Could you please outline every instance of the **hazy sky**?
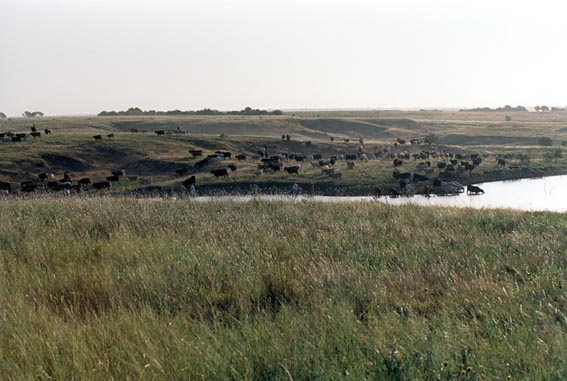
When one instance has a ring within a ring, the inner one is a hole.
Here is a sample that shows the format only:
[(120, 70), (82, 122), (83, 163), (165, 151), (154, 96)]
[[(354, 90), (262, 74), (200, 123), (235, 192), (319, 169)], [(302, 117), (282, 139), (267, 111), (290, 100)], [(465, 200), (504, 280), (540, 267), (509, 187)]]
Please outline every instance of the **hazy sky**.
[(157, 110), (215, 108), (219, 109), (264, 108), (367, 108), (501, 106), (505, 104), (532, 106), (539, 104), (567, 106), (567, 1), (439, 0), (329, 0), (325, 1), (265, 0), (178, 0), (0, 0), (0, 111), (16, 116), (27, 110), (40, 110), (49, 115), (96, 113), (100, 111), (125, 109), (131, 106)]

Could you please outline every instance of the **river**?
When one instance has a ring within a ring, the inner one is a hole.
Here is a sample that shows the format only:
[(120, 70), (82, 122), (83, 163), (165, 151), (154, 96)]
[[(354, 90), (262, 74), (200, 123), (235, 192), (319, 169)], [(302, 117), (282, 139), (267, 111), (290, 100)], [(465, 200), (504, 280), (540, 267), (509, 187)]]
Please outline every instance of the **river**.
[(424, 206), (467, 207), (480, 209), (485, 208), (505, 208), (528, 211), (544, 211), (567, 212), (567, 175), (531, 179), (525, 179), (509, 181), (503, 181), (478, 184), (485, 192), (485, 194), (475, 195), (467, 195), (463, 193), (451, 196), (435, 196), (427, 197), (420, 195), (396, 198), (384, 197), (376, 199), (370, 196), (350, 197), (324, 196), (277, 196), (273, 195), (237, 196), (212, 196), (194, 197), (196, 201), (208, 202), (219, 200), (230, 200), (244, 202), (256, 199), (263, 200), (281, 200), (299, 202), (306, 200), (325, 202), (381, 202), (393, 205), (412, 204)]

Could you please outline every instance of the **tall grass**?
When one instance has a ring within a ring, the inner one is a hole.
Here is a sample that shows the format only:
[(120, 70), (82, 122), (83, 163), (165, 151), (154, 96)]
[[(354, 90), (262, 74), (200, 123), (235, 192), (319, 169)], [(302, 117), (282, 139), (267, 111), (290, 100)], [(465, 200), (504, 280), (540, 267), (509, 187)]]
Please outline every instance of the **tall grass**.
[(567, 378), (567, 312), (566, 277), (567, 217), (563, 214), (502, 211), (398, 207), (372, 203), (346, 204), (255, 202), (244, 203), (71, 198), (66, 200), (3, 200), (0, 207), (0, 373), (3, 379), (182, 379), (289, 380), (336, 379), (563, 379)]

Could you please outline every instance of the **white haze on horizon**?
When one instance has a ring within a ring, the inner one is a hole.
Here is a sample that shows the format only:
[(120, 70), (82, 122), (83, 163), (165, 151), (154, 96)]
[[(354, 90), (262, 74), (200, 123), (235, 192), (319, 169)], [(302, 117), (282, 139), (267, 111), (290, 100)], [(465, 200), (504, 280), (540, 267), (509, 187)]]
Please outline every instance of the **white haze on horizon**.
[(103, 110), (124, 110), (131, 106), (157, 110), (214, 108), (224, 110), (234, 110), (246, 107), (274, 109), (348, 109), (498, 107), (506, 104), (532, 107), (536, 105), (567, 106), (567, 51), (563, 48), (567, 35), (567, 3), (560, 1), (367, 0), (300, 1), (296, 0), (189, 1), (77, 0), (0, 0), (0, 111), (16, 117), (24, 111), (43, 111), (46, 115), (95, 114)]

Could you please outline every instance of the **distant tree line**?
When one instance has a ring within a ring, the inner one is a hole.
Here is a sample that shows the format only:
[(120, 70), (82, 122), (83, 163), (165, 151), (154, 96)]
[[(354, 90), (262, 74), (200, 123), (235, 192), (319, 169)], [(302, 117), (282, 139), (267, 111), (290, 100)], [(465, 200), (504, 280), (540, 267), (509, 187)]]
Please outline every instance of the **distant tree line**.
[(486, 107), (480, 108), (466, 109), (462, 109), (458, 111), (467, 112), (526, 112), (528, 111), (526, 107), (518, 105), (519, 106), (513, 107), (509, 105), (505, 105), (504, 107), (492, 108)]
[(284, 113), (280, 110), (272, 110), (272, 111), (257, 109), (253, 109), (249, 107), (239, 111), (220, 111), (215, 109), (205, 108), (201, 110), (189, 111), (174, 110), (166, 111), (161, 111), (151, 110), (145, 111), (137, 107), (132, 107), (125, 111), (103, 111), (98, 114), (98, 116), (127, 116), (158, 115), (281, 115)]
[[(527, 108), (519, 105), (515, 107), (509, 105), (505, 105), (507, 106), (496, 108), (491, 108), (487, 107), (468, 109), (464, 109), (458, 110), (464, 112), (523, 112), (528, 112)], [(567, 108), (557, 107), (550, 107), (543, 105), (538, 105), (533, 108), (537, 112), (552, 112), (567, 111)]]
[(547, 112), (551, 111), (552, 112), (567, 111), (567, 108), (557, 107), (550, 107), (543, 105), (541, 106), (537, 105), (539, 106), (535, 106), (534, 108), (536, 112)]
[(43, 117), (44, 115), (44, 113), (40, 111), (36, 111), (32, 112), (28, 111), (24, 111), (24, 112), (22, 115), (22, 116), (27, 118), (34, 117)]

